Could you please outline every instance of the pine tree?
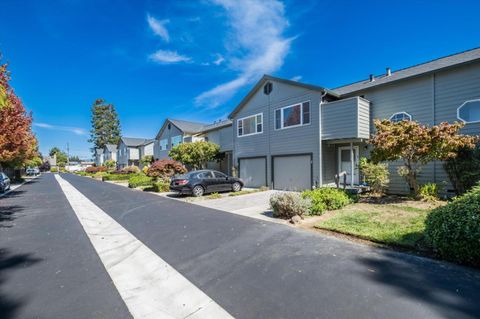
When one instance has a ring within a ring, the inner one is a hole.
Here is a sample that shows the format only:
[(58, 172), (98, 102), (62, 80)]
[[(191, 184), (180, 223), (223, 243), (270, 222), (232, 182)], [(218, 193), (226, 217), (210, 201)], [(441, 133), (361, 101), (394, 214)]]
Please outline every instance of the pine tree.
[(119, 141), (121, 132), (119, 119), (113, 104), (106, 103), (103, 99), (97, 99), (94, 103), (91, 109), (92, 115), (91, 121), (92, 125), (90, 142), (94, 144), (93, 150), (96, 148), (103, 148), (107, 144), (117, 144)]

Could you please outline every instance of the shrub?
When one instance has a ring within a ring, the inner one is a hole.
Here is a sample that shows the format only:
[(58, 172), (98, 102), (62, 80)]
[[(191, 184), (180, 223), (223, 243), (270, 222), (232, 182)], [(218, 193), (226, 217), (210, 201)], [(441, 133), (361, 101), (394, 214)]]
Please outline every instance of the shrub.
[(108, 174), (104, 176), (102, 178), (103, 181), (127, 181), (135, 174)]
[(74, 173), (80, 176), (87, 176), (87, 173), (83, 171), (77, 171)]
[(270, 204), (273, 211), (273, 216), (279, 218), (286, 218), (286, 219), (294, 217), (296, 215), (302, 216), (307, 213), (311, 207), (311, 202), (309, 198), (304, 198), (298, 193), (289, 192), (287, 193), (279, 193), (275, 194), (270, 197)]
[(109, 169), (114, 169), (116, 166), (116, 161), (112, 159), (108, 160), (104, 162), (105, 167), (107, 167)]
[(142, 172), (146, 175), (148, 171), (149, 167), (150, 166), (145, 166), (142, 168)]
[(51, 167), (50, 170), (50, 172), (54, 173), (58, 172), (58, 168), (54, 167)]
[(427, 201), (434, 201), (438, 199), (438, 188), (437, 184), (433, 183), (428, 183), (420, 187), (419, 191), (419, 195), (422, 200)]
[(463, 148), (457, 152), (457, 157), (448, 159), (444, 164), (445, 170), (454, 189), (456, 194), (460, 195), (471, 189), (480, 179), (480, 143), (477, 143), (475, 149)]
[(87, 173), (93, 174), (99, 172), (107, 172), (107, 170), (108, 170), (106, 166), (90, 166), (86, 168), (85, 171)]
[(219, 145), (211, 142), (205, 141), (196, 141), (198, 142), (186, 143), (181, 143), (175, 146), (169, 151), (169, 155), (172, 159), (180, 162), (194, 169), (199, 169), (205, 166), (207, 162), (215, 160), (218, 154), (220, 149)]
[(169, 159), (162, 159), (154, 162), (149, 168), (146, 175), (156, 179), (161, 178), (169, 178), (177, 174), (183, 174), (187, 172), (185, 166), (179, 162)]
[(348, 195), (343, 190), (339, 190), (334, 188), (320, 188), (313, 190), (308, 190), (303, 192), (302, 195), (303, 198), (307, 198), (311, 200), (312, 204), (310, 211), (311, 214), (316, 215), (322, 214), (326, 210), (332, 210), (339, 209), (351, 203), (352, 201)]
[(131, 165), (133, 166), (128, 166), (124, 167), (121, 171), (125, 174), (136, 174), (140, 173), (140, 169), (136, 166), (135, 166)]
[(154, 158), (153, 155), (145, 155), (140, 159), (140, 163), (144, 164), (142, 165), (147, 165), (147, 166), (153, 163), (154, 162)]
[(95, 178), (104, 178), (102, 177), (106, 175), (109, 173), (105, 172), (99, 172), (101, 171), (97, 172), (92, 176)]
[(128, 186), (131, 188), (135, 188), (141, 186), (149, 186), (153, 184), (152, 178), (144, 175), (133, 175), (128, 181)]
[(480, 186), (475, 186), (472, 190), (457, 198), (445, 206), (437, 208), (431, 211), (427, 217), (426, 222), (425, 237), (427, 241), (442, 258), (457, 262), (476, 266), (480, 266)]
[(169, 184), (169, 183), (160, 181), (162, 182), (155, 182), (152, 187), (154, 192), (166, 192), (170, 191)]
[(388, 185), (389, 181), (389, 173), (388, 168), (386, 164), (378, 163), (374, 163), (369, 161), (365, 158), (361, 158), (359, 163), (360, 169), (367, 183), (371, 188), (374, 193), (383, 194), (385, 190)]

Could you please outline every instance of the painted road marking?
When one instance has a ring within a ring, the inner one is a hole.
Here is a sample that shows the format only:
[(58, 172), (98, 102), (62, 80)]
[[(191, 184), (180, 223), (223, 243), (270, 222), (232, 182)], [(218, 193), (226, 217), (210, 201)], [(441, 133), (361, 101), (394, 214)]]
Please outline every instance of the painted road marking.
[(140, 318), (233, 318), (229, 313), (162, 259), (70, 184), (56, 173), (55, 177), (110, 276), (133, 317)]

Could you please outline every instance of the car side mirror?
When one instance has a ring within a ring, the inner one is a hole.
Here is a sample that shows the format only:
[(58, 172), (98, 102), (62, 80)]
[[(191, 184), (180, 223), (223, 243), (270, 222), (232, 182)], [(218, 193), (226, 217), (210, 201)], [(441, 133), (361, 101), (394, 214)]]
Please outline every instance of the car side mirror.
[(229, 177), (227, 175), (226, 180), (229, 180)]

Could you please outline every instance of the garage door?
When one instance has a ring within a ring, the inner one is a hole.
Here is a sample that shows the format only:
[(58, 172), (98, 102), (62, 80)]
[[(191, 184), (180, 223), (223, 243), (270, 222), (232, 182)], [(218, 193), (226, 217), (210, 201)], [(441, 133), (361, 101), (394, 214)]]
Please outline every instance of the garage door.
[(296, 155), (294, 156), (279, 156), (273, 158), (273, 173), (274, 189), (281, 190), (287, 190), (298, 191), (307, 189), (311, 189), (311, 155)]
[(266, 158), (246, 158), (244, 159), (240, 159), (239, 164), (240, 177), (244, 182), (246, 187), (257, 187), (266, 186)]

